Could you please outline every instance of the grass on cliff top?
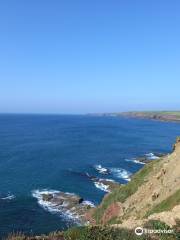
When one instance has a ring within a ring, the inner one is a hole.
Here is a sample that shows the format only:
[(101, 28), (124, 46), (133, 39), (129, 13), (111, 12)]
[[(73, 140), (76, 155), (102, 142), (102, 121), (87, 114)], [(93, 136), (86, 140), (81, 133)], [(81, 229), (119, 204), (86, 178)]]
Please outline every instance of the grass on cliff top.
[[(98, 226), (88, 226), (90, 227), (73, 228), (69, 230), (65, 233), (65, 240), (124, 240), (138, 240), (139, 238), (140, 237), (136, 236), (133, 230), (122, 229), (118, 228), (114, 228)], [(150, 240), (150, 238), (147, 238), (144, 236), (140, 239), (144, 240), (148, 239)]]
[(157, 220), (150, 220), (144, 224), (143, 228), (157, 230), (172, 230), (174, 231), (170, 234), (165, 234), (162, 232), (161, 232), (157, 235), (156, 233), (156, 237), (158, 238), (154, 238), (152, 239), (164, 240), (168, 240), (175, 239), (179, 240), (180, 238), (180, 222), (177, 221), (175, 226), (172, 228), (165, 223), (161, 221)]
[(155, 206), (150, 210), (147, 212), (146, 217), (147, 217), (152, 214), (170, 210), (177, 205), (180, 204), (180, 189), (178, 190), (173, 194), (166, 199), (164, 200), (160, 203)]
[(147, 115), (151, 115), (153, 114), (162, 116), (169, 115), (176, 116), (180, 117), (180, 111), (136, 111), (132, 112), (128, 112), (126, 113), (137, 114), (143, 114), (149, 116)]
[[(114, 228), (98, 226), (86, 226), (84, 227), (77, 227), (71, 228), (64, 232), (53, 232), (48, 235), (34, 236), (29, 237), (24, 235), (25, 234), (13, 234), (9, 236), (6, 240), (124, 240), (138, 240), (139, 238), (140, 237), (136, 236), (133, 230), (122, 229), (118, 228)], [(149, 237), (147, 238), (145, 236), (140, 239), (144, 240), (148, 239), (151, 240)]]
[(166, 115), (179, 116), (180, 118), (180, 111), (161, 111), (157, 112), (157, 114), (162, 115)]
[[(156, 236), (151, 234), (144, 234), (141, 236), (137, 236), (134, 232), (134, 230), (130, 230), (121, 228), (117, 228), (98, 226), (87, 226), (83, 227), (77, 227), (71, 228), (64, 232), (55, 232), (48, 234), (50, 235), (33, 236), (29, 237), (24, 235), (25, 234), (15, 234), (10, 236), (5, 240), (161, 240), (173, 240), (178, 239), (179, 235), (178, 234), (178, 229), (175, 228), (173, 234), (156, 234)], [(163, 223), (158, 221), (154, 222), (150, 221), (148, 224), (147, 228), (154, 229), (169, 229), (169, 227), (164, 224)]]
[(99, 224), (101, 223), (101, 219), (105, 211), (112, 203), (119, 202), (123, 203), (128, 197), (135, 193), (142, 184), (147, 181), (147, 178), (151, 172), (158, 168), (159, 164), (157, 163), (159, 163), (161, 159), (157, 159), (159, 160), (154, 160), (151, 162), (147, 164), (139, 171), (133, 176), (131, 181), (127, 184), (126, 185), (122, 185), (114, 190), (113, 192), (108, 195), (106, 195), (101, 204), (95, 211), (93, 216), (95, 219), (97, 224)]

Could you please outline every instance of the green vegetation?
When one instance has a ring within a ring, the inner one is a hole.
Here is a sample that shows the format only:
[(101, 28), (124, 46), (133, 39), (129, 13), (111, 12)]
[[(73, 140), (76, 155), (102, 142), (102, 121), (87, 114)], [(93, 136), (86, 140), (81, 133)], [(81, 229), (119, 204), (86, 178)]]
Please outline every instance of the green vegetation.
[(171, 229), (168, 225), (163, 222), (162, 222), (158, 220), (149, 220), (144, 226), (144, 228), (151, 229), (157, 229), (155, 230), (162, 229), (163, 231), (163, 229), (167, 230)]
[(119, 202), (123, 203), (126, 199), (137, 191), (138, 187), (142, 185), (145, 181), (146, 183), (147, 178), (151, 172), (158, 168), (159, 164), (156, 163), (160, 163), (160, 159), (157, 160), (155, 160), (147, 164), (138, 172), (132, 177), (132, 181), (131, 181), (126, 185), (122, 185), (114, 190), (111, 194), (107, 195), (103, 200), (101, 204), (96, 210), (93, 216), (98, 224), (101, 223), (101, 219), (105, 211), (112, 203)]
[(117, 224), (122, 224), (122, 222), (118, 217), (114, 217), (110, 219), (107, 223), (108, 225)]
[(150, 237), (145, 236), (141, 237), (141, 238), (135, 235), (134, 231), (125, 229), (113, 228), (107, 227), (103, 227), (98, 226), (94, 227), (86, 227), (78, 229), (78, 228), (71, 229), (65, 233), (66, 237), (65, 240), (137, 240), (141, 239), (144, 240), (148, 239), (150, 240)]
[[(28, 237), (23, 234), (13, 234), (9, 236), (6, 240), (172, 240), (179, 239), (179, 225), (177, 225), (177, 227), (173, 229), (174, 231), (173, 233), (169, 234), (158, 233), (156, 234), (144, 234), (140, 236), (137, 236), (134, 232), (134, 230), (129, 230), (121, 228), (117, 228), (98, 226), (75, 227), (63, 232), (53, 232), (48, 235), (34, 236)], [(158, 221), (152, 221), (153, 220), (150, 221), (144, 225), (144, 228), (148, 229), (159, 230), (159, 229), (164, 230), (169, 230), (170, 228), (165, 223)]]
[(173, 229), (168, 226), (168, 225), (163, 222), (156, 220), (149, 220), (143, 227), (147, 229), (160, 230), (173, 230), (173, 233), (168, 234), (160, 233), (158, 235), (158, 239), (163, 240), (172, 240), (176, 239), (178, 240), (179, 238), (180, 237), (178, 227), (179, 229), (179, 225), (177, 224), (178, 225), (174, 228)]
[(179, 204), (180, 204), (180, 189), (177, 191), (169, 197), (168, 198), (164, 200), (160, 203), (155, 206), (149, 211), (147, 212), (146, 217), (154, 213), (157, 213), (170, 210), (175, 206)]
[(140, 237), (136, 236), (133, 230), (121, 229), (117, 228), (103, 227), (98, 226), (94, 227), (90, 226), (88, 227), (80, 227), (72, 228), (63, 233), (64, 232), (57, 232), (51, 233), (47, 236), (45, 235), (34, 237), (26, 237), (25, 235), (21, 234), (15, 234), (10, 236), (5, 240), (151, 240), (150, 236), (145, 235)]

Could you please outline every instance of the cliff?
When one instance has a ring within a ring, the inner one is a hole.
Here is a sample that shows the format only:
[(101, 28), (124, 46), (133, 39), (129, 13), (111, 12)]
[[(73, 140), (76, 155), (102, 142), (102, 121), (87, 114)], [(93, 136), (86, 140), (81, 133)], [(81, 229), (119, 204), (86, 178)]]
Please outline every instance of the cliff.
[(173, 148), (173, 152), (170, 154), (157, 160), (154, 160), (146, 165), (138, 172), (133, 176), (132, 181), (125, 185), (119, 187), (110, 194), (106, 195), (99, 207), (92, 213), (93, 218), (97, 224), (112, 224), (117, 227), (124, 227), (129, 229), (133, 229), (137, 226), (142, 226), (150, 220), (158, 220), (163, 222), (169, 226), (174, 227), (180, 219), (180, 138), (178, 138)]

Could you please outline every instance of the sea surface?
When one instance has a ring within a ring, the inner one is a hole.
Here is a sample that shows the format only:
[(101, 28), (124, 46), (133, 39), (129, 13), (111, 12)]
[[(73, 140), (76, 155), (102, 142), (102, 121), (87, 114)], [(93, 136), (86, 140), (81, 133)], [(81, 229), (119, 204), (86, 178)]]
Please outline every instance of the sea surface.
[[(175, 141), (176, 136), (180, 134), (180, 124), (139, 119), (114, 117), (82, 116), (68, 115), (22, 115), (0, 114), (0, 237), (4, 236), (11, 232), (15, 232), (19, 231), (31, 234), (47, 233), (56, 230), (62, 230), (77, 223), (70, 216), (45, 208), (38, 202), (37, 193), (41, 191), (50, 191), (54, 190), (78, 194), (86, 200), (91, 202), (96, 205), (100, 202), (105, 192), (87, 178), (83, 177), (84, 172), (101, 178), (111, 179), (125, 184), (130, 180), (130, 176), (142, 167), (143, 165), (133, 160), (137, 157), (146, 155), (153, 156), (157, 153), (169, 153), (172, 149), (172, 145)], [(110, 173), (108, 177), (101, 172), (101, 168), (107, 169)]]

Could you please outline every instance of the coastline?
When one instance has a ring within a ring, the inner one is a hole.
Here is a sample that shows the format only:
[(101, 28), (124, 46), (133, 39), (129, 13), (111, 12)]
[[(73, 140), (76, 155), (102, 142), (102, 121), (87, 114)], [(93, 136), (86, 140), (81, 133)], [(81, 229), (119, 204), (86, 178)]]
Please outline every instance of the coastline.
[(88, 116), (105, 117), (120, 117), (135, 118), (144, 119), (148, 119), (156, 121), (167, 122), (171, 122), (180, 123), (180, 111), (132, 111), (128, 112), (123, 112), (105, 113), (97, 113), (87, 114)]
[(153, 111), (155, 112), (148, 111), (143, 112), (138, 112), (134, 111), (136, 112), (124, 112), (119, 114), (119, 116), (130, 117), (144, 119), (148, 119), (158, 121), (171, 122), (180, 123), (180, 113), (179, 111), (175, 112), (163, 111)]
[[(117, 239), (136, 240), (137, 236), (135, 235), (134, 230), (138, 226), (148, 229), (156, 229), (157, 233), (149, 235), (143, 235), (145, 239), (161, 239), (157, 238), (160, 230), (165, 229), (169, 231), (166, 239), (176, 239), (178, 235), (180, 227), (180, 185), (179, 171), (180, 167), (179, 163), (180, 151), (180, 137), (177, 137), (176, 143), (173, 145), (172, 152), (169, 154), (157, 157), (152, 157), (148, 162), (141, 158), (138, 159), (145, 164), (137, 173), (135, 173), (132, 177), (130, 182), (119, 186), (110, 193), (106, 194), (100, 204), (95, 208), (86, 208), (86, 218), (89, 222), (83, 226), (70, 228), (66, 231), (54, 232), (47, 235), (33, 236), (28, 237), (23, 234), (15, 234), (6, 238), (9, 240), (33, 240), (37, 239), (56, 240), (76, 240), (80, 239), (84, 240), (99, 239)], [(47, 202), (53, 198), (53, 194), (55, 193), (54, 203), (65, 197), (66, 193), (52, 192), (47, 194), (43, 192), (44, 201)], [(68, 199), (71, 199), (71, 203), (80, 204), (84, 201), (81, 197), (68, 194)], [(172, 174), (173, 166), (176, 166), (173, 176)], [(91, 237), (95, 235), (95, 239)]]
[[(55, 214), (62, 217), (68, 221), (72, 222), (76, 225), (86, 225), (88, 220), (85, 215), (89, 215), (89, 210), (94, 210), (97, 206), (93, 202), (86, 199), (85, 200), (83, 195), (79, 195), (75, 192), (65, 192), (58, 190), (47, 188), (32, 190), (31, 195), (37, 202), (40, 207), (51, 214)], [(90, 181), (94, 186), (97, 190), (104, 192), (104, 197), (113, 192), (121, 186), (128, 184), (136, 173), (129, 172), (123, 168), (117, 167), (112, 168), (105, 167), (99, 164), (92, 166), (96, 172), (97, 172), (98, 176), (91, 175), (86, 172), (78, 172), (71, 170), (69, 170), (71, 174), (80, 176), (85, 180)], [(137, 165), (141, 166), (140, 170), (147, 164), (166, 155), (162, 153), (148, 153), (131, 159), (125, 159), (125, 162), (128, 162), (130, 164)], [(15, 195), (8, 193), (7, 195), (1, 196), (0, 200), (5, 201), (10, 201), (17, 198)], [(124, 179), (124, 183), (113, 179), (113, 177), (117, 178), (120, 180)]]
[(171, 227), (178, 225), (180, 220), (180, 170), (180, 164), (179, 160), (180, 156), (180, 137), (177, 137), (176, 142), (173, 146), (172, 152), (159, 158), (155, 159), (144, 165), (144, 167), (132, 176), (131, 180), (128, 184), (121, 186), (111, 194), (107, 194), (103, 199), (100, 205), (92, 213), (90, 217), (96, 224), (109, 225), (119, 227), (124, 227), (129, 229), (133, 229), (138, 226), (142, 226), (150, 220), (156, 220), (161, 221)]
[[(49, 212), (53, 214), (54, 213), (59, 214), (67, 219), (73, 221), (75, 225), (85, 226), (91, 224), (96, 224), (95, 220), (91, 216), (98, 206), (95, 206), (93, 202), (83, 198), (83, 196), (80, 196), (75, 193), (71, 193), (48, 189), (42, 189), (40, 190), (36, 190), (32, 191), (32, 195), (38, 202), (39, 206), (43, 208), (44, 210)], [(101, 175), (98, 177), (89, 175), (88, 173), (78, 172), (71, 172), (82, 177), (87, 179), (93, 183), (95, 187), (101, 191), (105, 192), (104, 198), (102, 200), (115, 191), (120, 187), (127, 184), (131, 181), (136, 173), (132, 173), (128, 172), (123, 169), (119, 168), (106, 168), (99, 165), (95, 165), (94, 168)], [(142, 168), (147, 164), (151, 162), (159, 159), (166, 156), (165, 154), (157, 153), (156, 154), (152, 153), (149, 153), (142, 156), (130, 159), (124, 160), (133, 164), (137, 164), (142, 166)], [(109, 178), (114, 172), (127, 182), (123, 184), (114, 180)]]

